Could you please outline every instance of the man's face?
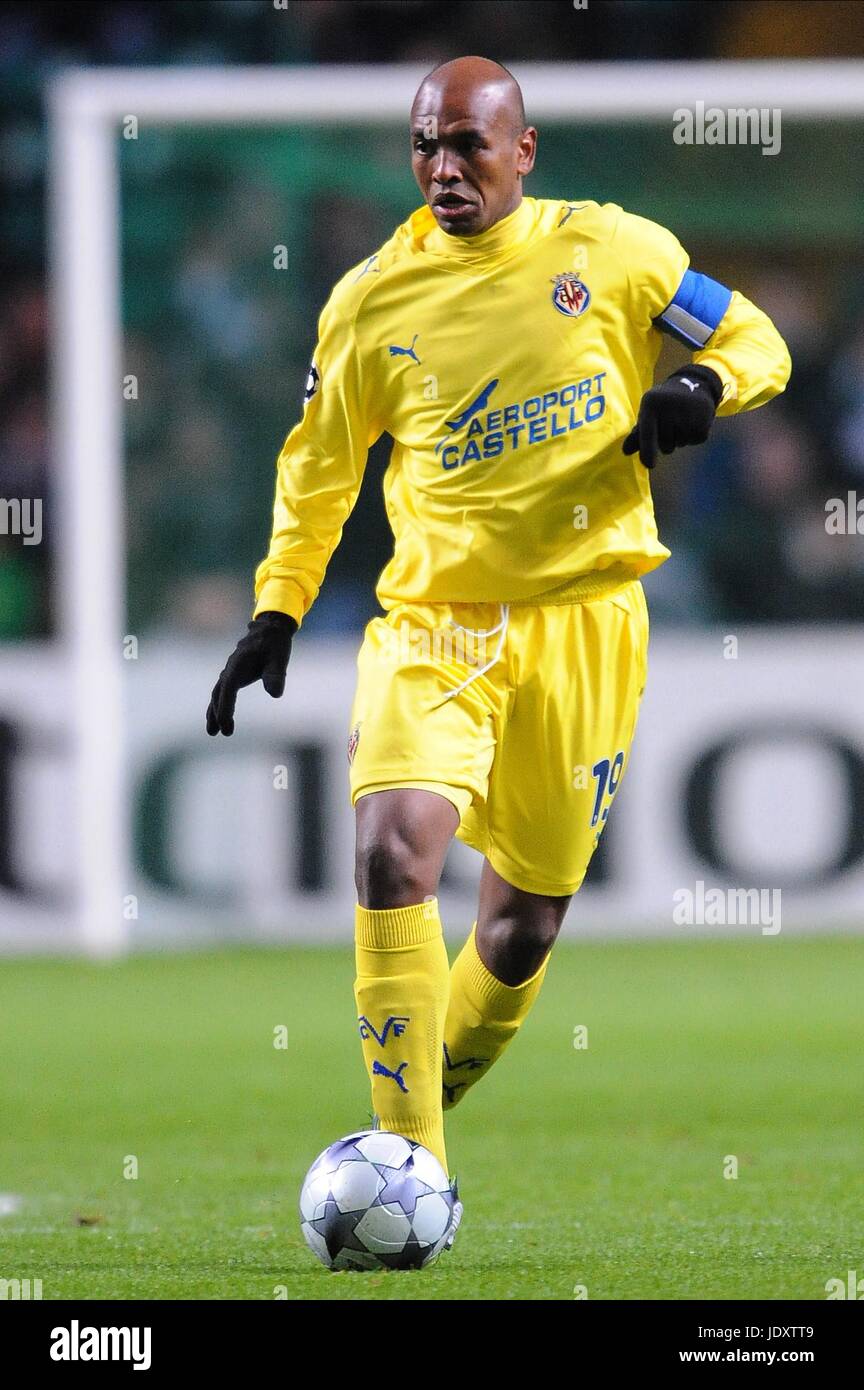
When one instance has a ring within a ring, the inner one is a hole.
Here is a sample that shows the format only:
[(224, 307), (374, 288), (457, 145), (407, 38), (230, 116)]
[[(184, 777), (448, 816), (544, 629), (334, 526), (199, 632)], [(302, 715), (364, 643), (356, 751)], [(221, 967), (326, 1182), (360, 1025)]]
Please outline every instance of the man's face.
[(412, 167), (416, 181), (440, 228), (449, 235), (468, 236), (479, 234), (516, 209), (521, 199), (521, 178), (533, 168), (537, 132), (530, 127), (522, 131), (511, 112), (501, 104), (496, 87), (478, 88), (462, 97), (425, 85), (415, 101), (411, 121)]

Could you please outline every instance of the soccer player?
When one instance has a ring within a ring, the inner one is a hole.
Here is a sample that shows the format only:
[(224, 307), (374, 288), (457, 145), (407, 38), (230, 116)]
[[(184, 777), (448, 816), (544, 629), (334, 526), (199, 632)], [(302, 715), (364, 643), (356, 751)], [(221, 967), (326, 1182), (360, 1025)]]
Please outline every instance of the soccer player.
[[(525, 199), (521, 185), (534, 166), (537, 131), (526, 124), (520, 88), (508, 70), (483, 57), (464, 57), (435, 68), (416, 94), (411, 115), (412, 165), (424, 202), (386, 243), (338, 282), (322, 314), (302, 415), (279, 455), (272, 541), (257, 574), (254, 618), (217, 682), (207, 714), (208, 733), (232, 734), (237, 691), (261, 678), (270, 695), (281, 696), (293, 638), (315, 598), (361, 484), (369, 446), (386, 430), (395, 441), (383, 488), (395, 547), (376, 588), (383, 612), (366, 626), (349, 737), (350, 787), (356, 814), (356, 1001), (377, 1123), (427, 1145), (446, 1167), (443, 1116), (502, 1054), (536, 999), (568, 904), (582, 881), (625, 770), (645, 680), (648, 621), (640, 577), (668, 558), (654, 522), (648, 471), (661, 453), (705, 441), (715, 416), (756, 408), (784, 389), (791, 368), (787, 349), (769, 318), (745, 298), (690, 267), (688, 256), (671, 231), (611, 204), (599, 205), (566, 188), (562, 201)], [(435, 894), (454, 833), (484, 855), (476, 924), (450, 969)], [(655, 387), (651, 382), (664, 331), (688, 345), (693, 362)]]

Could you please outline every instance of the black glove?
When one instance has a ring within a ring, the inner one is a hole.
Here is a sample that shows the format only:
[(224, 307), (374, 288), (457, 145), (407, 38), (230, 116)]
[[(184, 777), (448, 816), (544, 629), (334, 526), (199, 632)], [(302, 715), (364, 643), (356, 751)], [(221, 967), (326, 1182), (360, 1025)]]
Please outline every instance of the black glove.
[(268, 694), (277, 699), (283, 694), (292, 641), (298, 625), (291, 616), (277, 612), (266, 612), (259, 615), (249, 624), (247, 633), (238, 643), (214, 687), (206, 715), (206, 728), (209, 735), (232, 735), (234, 731), (234, 713), (238, 691), (261, 679)]
[(622, 445), (623, 454), (630, 455), (638, 451), (641, 462), (649, 469), (655, 466), (658, 449), (665, 455), (684, 445), (703, 443), (707, 438), (723, 393), (723, 385), (717, 373), (705, 366), (692, 366), (678, 369), (663, 383), (648, 390), (641, 400), (638, 421)]

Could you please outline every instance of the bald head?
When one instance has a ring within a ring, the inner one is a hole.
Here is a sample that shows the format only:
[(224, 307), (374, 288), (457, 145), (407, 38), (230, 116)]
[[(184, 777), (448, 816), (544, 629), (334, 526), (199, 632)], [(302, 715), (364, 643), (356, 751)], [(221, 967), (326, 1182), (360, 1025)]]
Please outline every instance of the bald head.
[(412, 162), (415, 177), (440, 226), (448, 234), (470, 236), (485, 230), (517, 207), (522, 197), (521, 181), (533, 166), (536, 147), (536, 130), (526, 127), (522, 94), (516, 79), (504, 66), (481, 56), (460, 57), (436, 67), (420, 85), (411, 110)]
[(521, 135), (526, 123), (522, 92), (514, 76), (502, 65), (485, 57), (465, 56), (441, 64), (430, 72), (421, 84), (412, 107), (412, 117), (420, 102), (427, 107), (443, 100), (452, 103), (480, 102), (488, 111), (499, 113), (509, 124), (514, 135)]

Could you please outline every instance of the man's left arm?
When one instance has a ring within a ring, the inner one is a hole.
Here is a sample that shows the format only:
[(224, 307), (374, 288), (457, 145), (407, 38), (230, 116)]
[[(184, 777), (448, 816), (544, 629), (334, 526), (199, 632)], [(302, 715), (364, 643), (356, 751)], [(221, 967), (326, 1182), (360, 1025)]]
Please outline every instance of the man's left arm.
[(724, 387), (717, 414), (725, 416), (757, 408), (784, 390), (791, 373), (791, 358), (785, 342), (769, 317), (738, 291), (733, 291), (725, 312), (704, 347), (694, 353), (693, 364), (715, 371)]
[(769, 317), (743, 295), (692, 269), (686, 251), (666, 227), (609, 205), (617, 220), (612, 243), (626, 266), (629, 289), (629, 313), (636, 330), (650, 335), (659, 330), (680, 340), (692, 353), (691, 366), (675, 370), (667, 380), (643, 394), (636, 423), (621, 445), (626, 455), (637, 453), (645, 466), (653, 468), (658, 452), (669, 453), (680, 446), (705, 442), (716, 414), (729, 415), (760, 406), (784, 389), (792, 369), (788, 349)]
[(791, 361), (786, 344), (768, 316), (738, 291), (732, 291), (710, 278), (688, 268), (673, 299), (653, 321), (655, 327), (684, 343), (693, 353), (692, 366), (677, 369), (666, 381), (652, 388), (642, 397), (637, 423), (622, 445), (625, 456), (638, 452), (641, 462), (649, 469), (655, 465), (658, 451), (667, 454), (682, 446), (705, 442), (716, 414), (730, 415), (761, 406), (784, 389), (791, 373)]

